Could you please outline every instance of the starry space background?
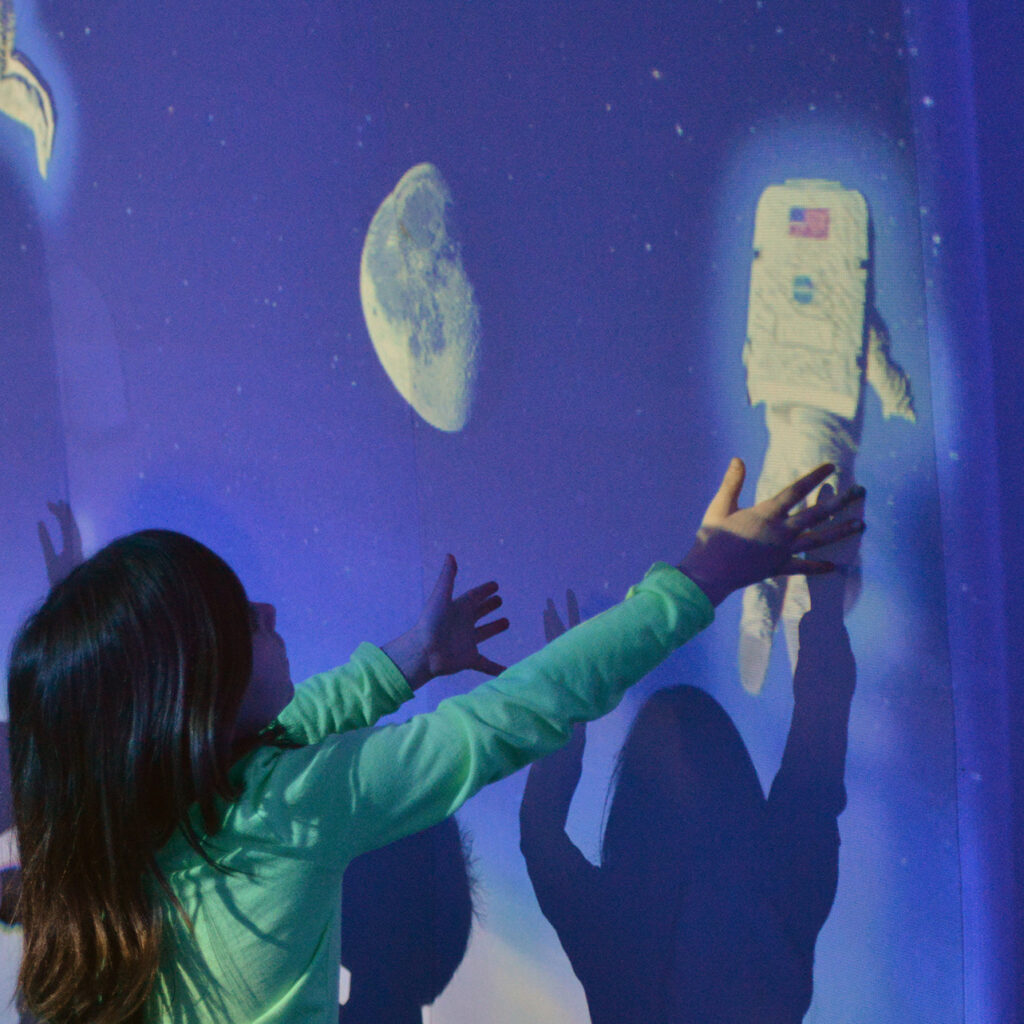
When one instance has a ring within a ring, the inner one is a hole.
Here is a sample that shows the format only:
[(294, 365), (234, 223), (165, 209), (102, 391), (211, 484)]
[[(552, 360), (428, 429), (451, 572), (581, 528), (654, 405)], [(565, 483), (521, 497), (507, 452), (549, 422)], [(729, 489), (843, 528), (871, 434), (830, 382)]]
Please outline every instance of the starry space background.
[[(18, 44), (50, 83), (59, 115), (49, 180), (39, 180), (29, 135), (13, 122), (0, 125), (0, 273), (3, 502), (0, 623), (4, 644), (45, 586), (35, 527), (49, 498), (71, 499), (89, 552), (120, 533), (158, 524), (195, 534), (234, 564), (253, 598), (274, 602), (296, 679), (340, 660), (362, 639), (385, 641), (411, 624), (447, 550), (459, 556), (461, 581), (500, 580), (512, 629), (489, 646), (491, 657), (509, 662), (540, 646), (543, 600), (574, 586), (588, 615), (610, 605), (656, 559), (681, 558), (729, 456), (739, 453), (756, 472), (766, 444), (762, 413), (747, 406), (741, 360), (754, 206), (763, 187), (790, 177), (830, 177), (865, 193), (874, 218), (876, 303), (913, 384), (919, 422), (886, 421), (869, 395), (857, 476), (869, 487), (863, 597), (848, 621), (860, 672), (850, 736), (839, 897), (819, 940), (811, 1021), (962, 1021), (960, 914), (953, 731), (925, 310), (915, 120), (930, 98), (913, 92), (914, 59), (896, 1), (653, 0), (631, 7), (610, 0), (412, 3), (310, 0), (165, 4), (40, 0), (18, 4)], [(473, 413), (463, 432), (445, 435), (419, 420), (391, 386), (370, 345), (358, 300), (359, 253), (372, 213), (409, 166), (432, 161), (451, 185), (465, 263), (481, 308), (482, 356)], [(484, 791), (459, 814), (473, 837), (480, 911), (468, 957), (430, 1017), (436, 1022), (505, 1021), (585, 1022), (585, 1002), (554, 936), (536, 907), (517, 846), (521, 775)], [(594, 727), (569, 829), (586, 853), (596, 853), (611, 763), (639, 701), (656, 686), (686, 678), (711, 689), (737, 722), (767, 787), (778, 763), (793, 702), (781, 642), (762, 698), (742, 693), (734, 664), (739, 599), (732, 598), (710, 628)], [(458, 677), (417, 698), (418, 711), (473, 683)], [(1, 975), (14, 977), (17, 937), (3, 936)]]

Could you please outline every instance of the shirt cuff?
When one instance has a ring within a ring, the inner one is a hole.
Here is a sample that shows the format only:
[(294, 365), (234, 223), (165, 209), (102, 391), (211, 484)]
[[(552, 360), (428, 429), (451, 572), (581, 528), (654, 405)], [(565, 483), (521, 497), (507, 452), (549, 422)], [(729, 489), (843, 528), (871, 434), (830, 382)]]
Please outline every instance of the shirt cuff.
[(627, 593), (627, 599), (634, 596), (640, 589), (652, 584), (662, 591), (675, 597), (682, 603), (693, 607), (698, 623), (697, 631), (707, 627), (715, 618), (715, 608), (702, 589), (688, 576), (676, 567), (660, 561), (653, 564), (644, 577), (641, 583), (633, 586)]
[(380, 679), (389, 696), (399, 705), (413, 697), (413, 692), (404, 676), (392, 660), (378, 646), (364, 641), (353, 651), (352, 662), (364, 662)]

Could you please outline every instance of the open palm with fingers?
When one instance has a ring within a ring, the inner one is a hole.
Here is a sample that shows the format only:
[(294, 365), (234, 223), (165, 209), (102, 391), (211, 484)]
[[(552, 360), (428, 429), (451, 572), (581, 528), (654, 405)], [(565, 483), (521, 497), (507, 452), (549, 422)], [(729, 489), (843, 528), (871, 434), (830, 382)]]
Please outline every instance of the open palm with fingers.
[(448, 554), (434, 588), (414, 629), (420, 631), (430, 673), (434, 677), (471, 669), (498, 676), (505, 668), (480, 653), (479, 645), (508, 628), (508, 619), (502, 618), (480, 625), (480, 620), (497, 610), (503, 602), (498, 593), (499, 585), (492, 581), (476, 586), (454, 599), (453, 594), (457, 565), (455, 558)]
[(456, 598), (453, 594), (457, 567), (456, 558), (448, 554), (438, 579), (415, 625), (409, 631), (383, 646), (383, 650), (399, 669), (414, 691), (436, 677), (471, 669), (490, 675), (499, 675), (505, 667), (486, 657), (480, 650), (481, 643), (508, 629), (508, 620), (504, 618), (481, 624), (480, 620), (497, 610), (502, 604), (497, 583), (492, 581), (472, 588)]
[(864, 523), (857, 518), (832, 521), (836, 513), (865, 496), (863, 487), (855, 487), (808, 507), (792, 512), (808, 495), (834, 472), (834, 465), (824, 464), (785, 488), (773, 497), (748, 508), (739, 508), (738, 501), (745, 477), (745, 467), (741, 459), (734, 458), (706, 512), (693, 547), (678, 567), (696, 582), (715, 606), (733, 591), (771, 576), (830, 572), (834, 563), (801, 558), (801, 554), (838, 541), (863, 530)]

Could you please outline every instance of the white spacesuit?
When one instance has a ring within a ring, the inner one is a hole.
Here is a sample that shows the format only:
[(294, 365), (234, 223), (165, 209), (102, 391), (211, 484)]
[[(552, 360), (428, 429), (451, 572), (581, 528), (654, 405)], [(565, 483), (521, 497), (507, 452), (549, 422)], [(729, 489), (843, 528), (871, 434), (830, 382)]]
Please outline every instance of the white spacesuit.
[[(863, 195), (831, 181), (791, 180), (765, 188), (756, 211), (747, 336), (744, 355), (750, 404), (764, 404), (769, 441), (755, 496), (758, 501), (773, 495), (797, 477), (826, 461), (837, 466), (831, 484), (840, 492), (854, 483), (854, 459), (859, 448), (865, 380), (872, 385), (880, 398), (884, 415), (915, 419), (909, 380), (892, 358), (886, 328), (868, 300), (870, 253), (868, 210)], [(744, 591), (739, 646), (740, 677), (747, 691), (758, 694), (763, 686), (774, 633), (781, 613), (792, 666), (797, 662), (799, 620), (810, 605), (805, 580), (798, 576), (774, 578)], [(852, 604), (859, 590), (859, 568), (848, 566), (847, 603)]]

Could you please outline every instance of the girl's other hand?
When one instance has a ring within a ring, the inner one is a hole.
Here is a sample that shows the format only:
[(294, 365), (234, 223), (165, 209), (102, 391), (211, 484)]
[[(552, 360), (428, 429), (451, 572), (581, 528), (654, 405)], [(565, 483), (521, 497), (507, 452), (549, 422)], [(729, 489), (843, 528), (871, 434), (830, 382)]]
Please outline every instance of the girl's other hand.
[(480, 620), (497, 610), (503, 602), (498, 593), (499, 585), (493, 581), (477, 586), (454, 598), (453, 593), (457, 567), (455, 557), (448, 554), (434, 588), (416, 624), (410, 631), (382, 648), (402, 672), (412, 689), (417, 689), (434, 678), (471, 668), (495, 677), (506, 668), (480, 653), (479, 647), (486, 640), (506, 630), (509, 624), (507, 619), (502, 618), (480, 625)]

